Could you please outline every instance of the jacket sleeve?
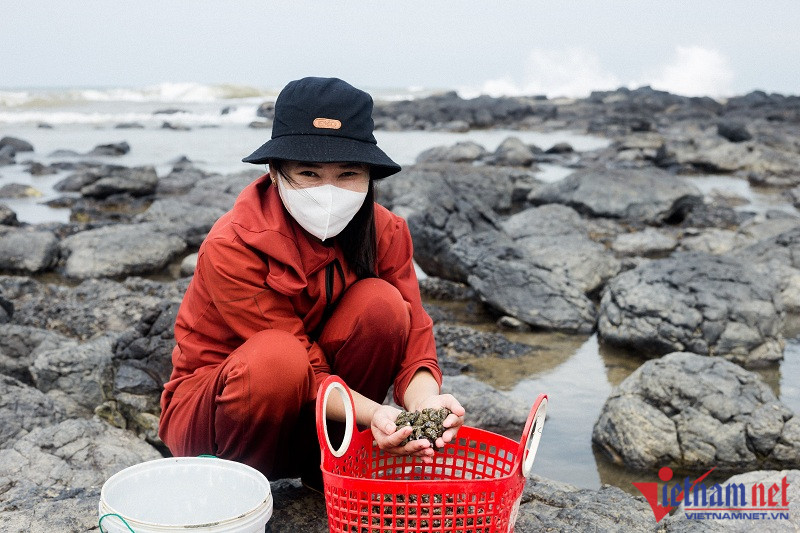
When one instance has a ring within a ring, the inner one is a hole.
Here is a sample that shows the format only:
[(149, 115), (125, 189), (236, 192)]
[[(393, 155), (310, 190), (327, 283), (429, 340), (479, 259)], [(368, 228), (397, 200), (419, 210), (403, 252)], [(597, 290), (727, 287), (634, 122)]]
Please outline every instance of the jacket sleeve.
[(209, 293), (215, 306), (231, 330), (244, 341), (264, 329), (280, 329), (295, 335), (308, 352), (309, 361), (319, 383), (330, 374), (330, 368), (322, 350), (317, 344), (310, 341), (300, 317), (296, 314), (288, 297), (270, 288), (266, 283), (268, 267), (265, 262), (241, 242), (216, 239), (205, 242), (203, 253), (198, 256), (198, 268), (202, 269)]
[(433, 328), (433, 322), (422, 306), (418, 282), (413, 263), (413, 246), (411, 236), (405, 220), (393, 214), (392, 219), (388, 226), (380, 234), (378, 240), (378, 275), (396, 287), (410, 307), (411, 328), (404, 357), (394, 383), (394, 401), (402, 407), (405, 392), (416, 371), (424, 368), (429, 370), (441, 387), (442, 374), (438, 364)]

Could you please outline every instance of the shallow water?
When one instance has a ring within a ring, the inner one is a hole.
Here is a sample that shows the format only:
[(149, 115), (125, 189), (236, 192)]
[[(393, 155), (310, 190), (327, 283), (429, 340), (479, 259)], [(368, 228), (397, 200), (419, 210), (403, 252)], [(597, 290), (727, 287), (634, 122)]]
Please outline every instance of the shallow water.
[(754, 187), (745, 179), (724, 175), (705, 175), (701, 176), (681, 176), (686, 180), (698, 188), (706, 197), (718, 192), (724, 195), (730, 195), (743, 201), (742, 205), (737, 205), (735, 209), (762, 214), (772, 210), (782, 211), (797, 216), (800, 212), (783, 198), (779, 192), (774, 189)]

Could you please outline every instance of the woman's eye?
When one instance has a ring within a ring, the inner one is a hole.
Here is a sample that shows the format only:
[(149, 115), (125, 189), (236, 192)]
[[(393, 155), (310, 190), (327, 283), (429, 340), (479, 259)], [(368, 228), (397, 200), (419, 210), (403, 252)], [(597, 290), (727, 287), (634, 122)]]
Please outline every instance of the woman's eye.
[(305, 170), (307, 171), (301, 171), (299, 174), (302, 176), (309, 177), (313, 177), (317, 175), (312, 171)]

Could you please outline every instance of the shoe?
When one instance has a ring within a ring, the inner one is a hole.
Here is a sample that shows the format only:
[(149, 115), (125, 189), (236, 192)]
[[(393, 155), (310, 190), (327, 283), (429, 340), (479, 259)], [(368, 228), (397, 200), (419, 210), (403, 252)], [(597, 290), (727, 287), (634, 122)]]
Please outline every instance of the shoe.
[(302, 474), (301, 478), (301, 482), (304, 487), (321, 495), (324, 495), (324, 485), (322, 477), (322, 472), (318, 466), (316, 469)]

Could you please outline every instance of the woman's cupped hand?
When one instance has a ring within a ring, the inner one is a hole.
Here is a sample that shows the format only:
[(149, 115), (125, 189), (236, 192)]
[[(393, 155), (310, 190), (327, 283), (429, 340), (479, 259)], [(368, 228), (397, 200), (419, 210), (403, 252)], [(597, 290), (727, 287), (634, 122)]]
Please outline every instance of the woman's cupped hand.
[[(395, 455), (408, 455), (422, 458), (424, 463), (432, 463), (435, 451), (429, 440), (425, 439), (412, 440), (405, 444), (401, 444), (412, 432), (412, 426), (397, 427), (395, 421), (401, 411), (393, 406), (382, 405), (374, 412), (371, 422), (372, 433), (380, 449)], [(437, 409), (445, 407), (451, 411), (443, 424), (446, 429), (443, 435), (436, 439), (436, 447), (441, 448), (453, 440), (464, 421), (465, 410), (457, 400), (449, 394), (428, 397), (416, 406), (417, 411), (427, 408), (433, 408)]]

